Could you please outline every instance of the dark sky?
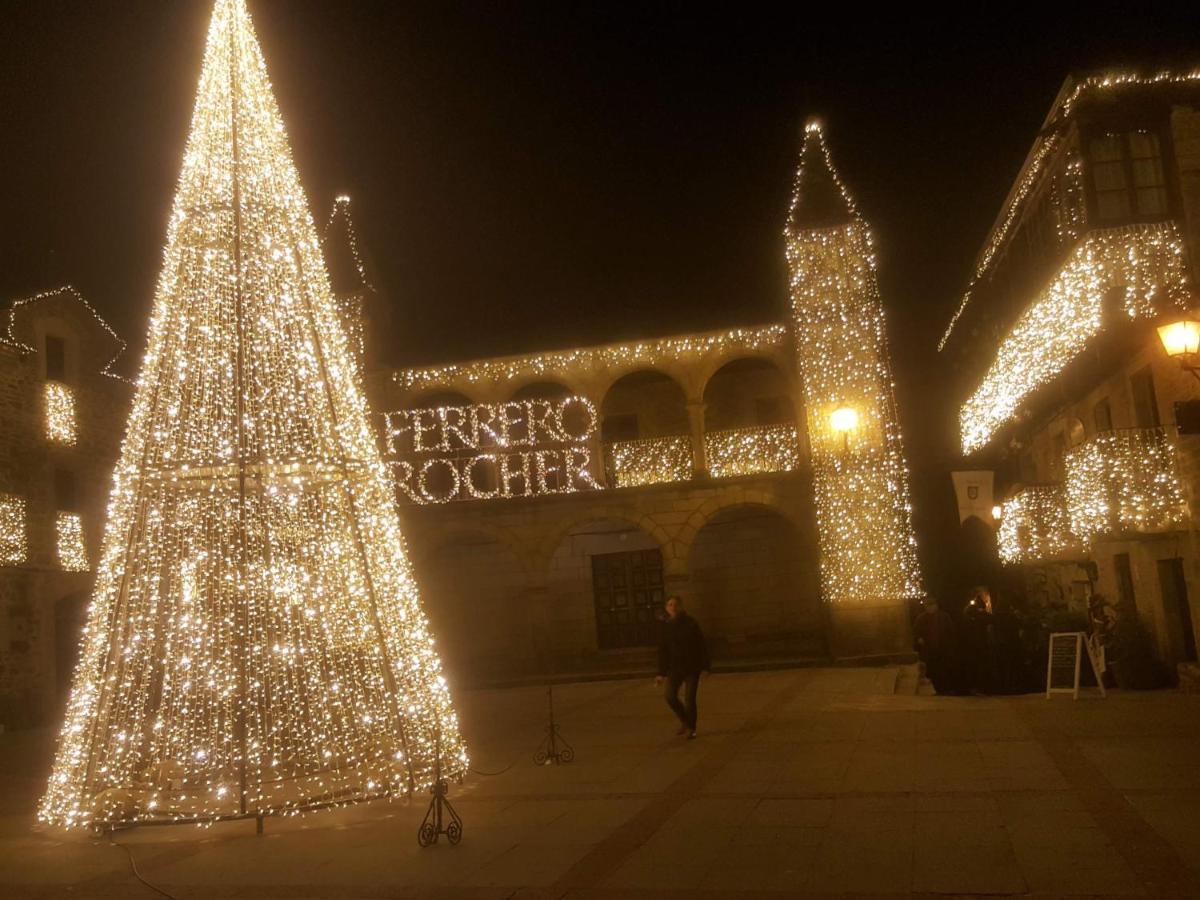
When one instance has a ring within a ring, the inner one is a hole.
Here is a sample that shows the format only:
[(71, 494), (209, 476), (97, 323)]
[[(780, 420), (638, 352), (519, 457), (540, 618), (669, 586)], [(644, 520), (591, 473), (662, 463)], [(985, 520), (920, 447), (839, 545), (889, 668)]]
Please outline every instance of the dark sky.
[[(900, 15), (878, 16), (864, 3), (844, 4), (845, 21), (828, 21), (812, 5), (692, 4), (596, 2), (433, 4), (249, 0), (303, 180), (319, 224), (339, 191), (352, 195), (360, 238), (369, 248), (395, 312), (394, 357), (402, 362), (427, 362), (781, 319), (785, 298), (781, 231), (803, 118), (822, 116), (836, 161), (877, 235), (901, 397), (917, 457), (928, 430), (925, 390), (938, 381), (933, 344), (963, 287), (972, 260), (1065, 74), (1073, 67), (1200, 60), (1195, 22), (1152, 18), (1149, 5), (1088, 8), (1063, 21), (1008, 12), (989, 21), (953, 19), (905, 7)], [(5, 190), (0, 297), (17, 297), (65, 282), (73, 282), (136, 347), (141, 343), (196, 86), (210, 3), (190, 0), (5, 3), (0, 76), (0, 164)]]

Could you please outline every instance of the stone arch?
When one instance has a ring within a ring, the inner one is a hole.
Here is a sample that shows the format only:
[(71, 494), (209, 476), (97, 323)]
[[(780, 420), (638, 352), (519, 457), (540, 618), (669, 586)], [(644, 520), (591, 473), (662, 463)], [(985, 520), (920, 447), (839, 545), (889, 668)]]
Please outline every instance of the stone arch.
[(793, 385), (787, 374), (775, 361), (763, 356), (741, 356), (721, 364), (705, 381), (702, 396), (705, 405), (704, 431), (714, 431), (783, 424), (795, 425), (797, 421)]
[(751, 500), (721, 505), (706, 518), (689, 544), (688, 567), (694, 609), (713, 641), (715, 651), (734, 656), (827, 656), (823, 610), (820, 599), (819, 551), (814, 537), (776, 504)]
[[(687, 407), (688, 395), (682, 383), (676, 378), (661, 369), (643, 368), (624, 374), (610, 383), (603, 392), (600, 407), (602, 437), (606, 441), (688, 434), (690, 430)], [(633, 417), (631, 429), (629, 417)]]
[(514, 545), (491, 528), (462, 528), (440, 535), (414, 554), (413, 567), (420, 589), (423, 603), (449, 676), (457, 680), (477, 681), (525, 675), (538, 671), (538, 610), (527, 601), (531, 580), (528, 569)]
[(554, 636), (554, 653), (561, 665), (586, 666), (590, 660), (602, 666), (599, 658), (604, 652), (652, 647), (657, 639), (657, 619), (664, 599), (665, 551), (662, 541), (625, 516), (608, 517), (599, 512), (560, 530), (558, 541), (547, 561), (546, 584), (550, 631)]
[(82, 636), (86, 621), (89, 597), (87, 593), (81, 591), (68, 594), (57, 601), (54, 606), (54, 655), (55, 693), (60, 701), (65, 701), (81, 651)]
[(509, 395), (510, 400), (542, 399), (557, 400), (570, 395), (582, 395), (583, 391), (569, 379), (542, 379), (528, 380), (518, 384)]
[(658, 545), (663, 554), (665, 564), (669, 565), (670, 561), (681, 554), (672, 551), (672, 539), (665, 529), (650, 516), (641, 513), (631, 508), (614, 506), (602, 508), (592, 508), (586, 514), (571, 519), (559, 525), (541, 541), (537, 557), (547, 566), (553, 555), (566, 538), (573, 532), (593, 522), (602, 521), (623, 523), (631, 528), (646, 532)]

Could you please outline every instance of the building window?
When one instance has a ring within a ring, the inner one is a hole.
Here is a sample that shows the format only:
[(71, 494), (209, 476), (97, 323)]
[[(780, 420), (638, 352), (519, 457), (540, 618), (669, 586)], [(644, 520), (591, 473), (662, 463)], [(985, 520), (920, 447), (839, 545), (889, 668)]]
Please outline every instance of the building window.
[(601, 427), (601, 438), (603, 442), (609, 443), (619, 441), (635, 440), (639, 438), (639, 429), (638, 416), (634, 414), (615, 414), (604, 417)]
[(51, 381), (66, 382), (66, 358), (65, 341), (60, 337), (52, 335), (45, 335), (45, 378)]
[(659, 625), (656, 614), (663, 604), (663, 577), (661, 552), (657, 549), (595, 555), (591, 556), (598, 645), (601, 650), (654, 645), (657, 641)]
[(56, 469), (54, 471), (54, 492), (55, 510), (63, 512), (79, 512), (78, 506), (75, 473), (68, 469)]
[(779, 396), (757, 397), (754, 402), (756, 424), (760, 426), (776, 425), (789, 423), (790, 419), (785, 408), (784, 398)]
[(1151, 368), (1147, 366), (1130, 376), (1130, 383), (1133, 400), (1136, 428), (1157, 428), (1161, 425), (1155, 388)]
[(52, 442), (72, 446), (76, 443), (77, 431), (75, 398), (73, 390), (68, 386), (58, 381), (45, 381), (44, 386), (44, 395), (46, 423), (46, 439)]
[(1093, 416), (1096, 433), (1101, 433), (1113, 430), (1113, 424), (1111, 406), (1109, 399), (1105, 398), (1097, 402), (1093, 410)]
[(1168, 213), (1168, 200), (1165, 174), (1158, 135), (1152, 131), (1139, 130), (1123, 133), (1107, 133), (1093, 138), (1090, 143), (1090, 169), (1098, 223), (1109, 224), (1135, 220), (1164, 218)]
[(57, 515), (57, 555), (60, 566), (66, 571), (83, 572), (90, 570), (85, 545), (81, 517), (76, 513), (60, 511)]
[(1119, 608), (1123, 613), (1137, 615), (1137, 608), (1133, 582), (1130, 557), (1127, 552), (1114, 555), (1113, 561), (1117, 585)]
[(12, 566), (25, 564), (27, 558), (26, 504), (24, 498), (8, 494), (0, 494), (0, 565)]

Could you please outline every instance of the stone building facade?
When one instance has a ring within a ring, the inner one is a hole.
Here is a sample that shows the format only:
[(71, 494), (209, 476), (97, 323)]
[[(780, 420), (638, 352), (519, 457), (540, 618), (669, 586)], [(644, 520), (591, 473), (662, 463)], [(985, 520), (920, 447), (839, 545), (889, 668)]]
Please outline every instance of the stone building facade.
[(0, 722), (6, 729), (50, 721), (65, 699), (79, 643), (101, 537), (107, 496), (133, 387), (111, 370), (124, 344), (77, 292), (67, 287), (13, 303), (0, 314), (0, 512)]
[[(782, 326), (766, 326), (551, 353), (490, 359), (436, 368), (374, 373), (367, 386), (374, 411), (473, 407), (529, 398), (586, 397), (595, 405), (600, 423), (589, 450), (598, 487), (538, 496), (402, 504), (404, 530), (426, 604), (451, 672), (485, 680), (643, 669), (651, 664), (656, 620), (665, 596), (679, 594), (710, 633), (716, 657), (774, 660), (896, 653), (908, 648), (865, 632), (830, 636), (821, 599), (811, 478), (802, 437), (790, 337)], [(732, 441), (743, 447), (732, 461), (727, 448)], [(786, 450), (779, 452), (774, 436), (782, 434)], [(683, 447), (683, 467), (673, 450)]]
[(955, 376), (962, 404), (958, 417), (966, 469), (994, 474), (999, 519), (981, 515), (997, 533), (1000, 557), (1019, 572), (1033, 596), (1085, 612), (1090, 598), (1098, 594), (1115, 609), (1134, 613), (1150, 631), (1161, 657), (1171, 663), (1195, 661), (1200, 613), (1200, 563), (1196, 541), (1197, 490), (1200, 486), (1200, 438), (1187, 420), (1196, 414), (1200, 384), (1167, 355), (1156, 329), (1195, 307), (1200, 229), (1200, 82), (1194, 74), (1166, 72), (1146, 77), (1130, 74), (1071, 77), (1066, 81), (981, 252), (973, 281), (941, 343), (942, 359)]

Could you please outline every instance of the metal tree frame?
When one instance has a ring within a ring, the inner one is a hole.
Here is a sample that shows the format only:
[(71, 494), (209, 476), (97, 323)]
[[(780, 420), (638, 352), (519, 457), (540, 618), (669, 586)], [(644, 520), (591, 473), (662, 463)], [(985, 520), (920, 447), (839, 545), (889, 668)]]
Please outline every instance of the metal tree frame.
[(573, 747), (562, 736), (558, 729), (554, 714), (553, 691), (552, 685), (547, 685), (548, 709), (548, 723), (546, 727), (546, 737), (545, 742), (533, 756), (536, 765), (544, 765), (552, 763), (556, 765), (569, 763), (573, 761), (575, 755)]
[[(440, 756), (440, 743), (435, 757), (434, 768), (434, 782), (430, 790), (433, 795), (417, 834), (418, 845), (425, 848), (438, 843), (440, 835), (445, 834), (451, 845), (457, 845), (461, 840), (463, 832), (463, 821), (447, 798), (448, 785), (442, 774)], [(447, 812), (449, 819), (447, 823)]]

